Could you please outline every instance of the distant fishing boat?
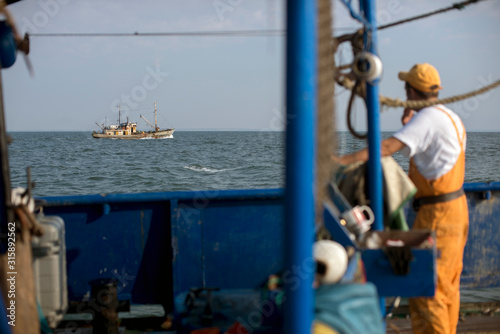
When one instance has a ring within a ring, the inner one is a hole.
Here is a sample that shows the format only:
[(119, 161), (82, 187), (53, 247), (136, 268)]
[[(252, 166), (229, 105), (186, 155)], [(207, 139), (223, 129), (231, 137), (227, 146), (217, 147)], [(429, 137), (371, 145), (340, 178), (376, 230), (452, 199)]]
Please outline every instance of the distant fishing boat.
[(121, 123), (121, 113), (119, 109), (118, 125), (101, 126), (97, 122), (96, 124), (100, 127), (102, 131), (98, 132), (94, 131), (92, 134), (93, 138), (127, 139), (158, 139), (171, 137), (176, 129), (168, 129), (160, 130), (157, 124), (157, 114), (156, 101), (154, 110), (155, 116), (155, 125), (148, 121), (144, 116), (140, 115), (140, 118), (144, 119), (154, 130), (150, 131), (137, 131), (137, 122), (130, 122), (127, 116), (127, 122)]

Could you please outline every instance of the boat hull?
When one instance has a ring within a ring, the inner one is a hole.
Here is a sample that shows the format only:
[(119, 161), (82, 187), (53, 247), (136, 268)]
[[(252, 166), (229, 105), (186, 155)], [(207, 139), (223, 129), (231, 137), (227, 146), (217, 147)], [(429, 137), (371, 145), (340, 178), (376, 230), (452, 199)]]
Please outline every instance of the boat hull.
[(127, 139), (131, 140), (136, 139), (158, 139), (167, 138), (172, 136), (175, 130), (176, 129), (166, 129), (168, 130), (164, 130), (155, 132), (144, 132), (128, 135), (114, 135), (99, 133), (94, 133), (92, 134), (93, 138), (97, 138), (118, 139)]
[[(68, 264), (68, 296), (70, 301), (82, 301), (89, 290), (89, 281), (102, 277), (120, 277), (126, 284), (120, 292), (124, 298), (130, 298), (138, 303), (167, 304), (182, 292), (187, 291), (192, 287), (213, 286), (223, 289), (234, 288), (249, 289), (261, 285), (271, 274), (284, 271), (284, 242), (282, 237), (286, 228), (283, 213), (284, 190), (279, 189), (173, 192), (43, 197), (45, 215), (60, 216), (66, 223), (66, 244)], [(500, 183), (486, 184), (463, 184), (468, 198), (470, 224), (468, 241), (464, 253), (464, 268), (461, 277), (461, 289), (500, 287)], [(118, 268), (116, 273), (103, 272), (103, 268)], [(409, 207), (408, 222), (412, 221)], [(226, 268), (222, 276), (220, 268)], [(126, 254), (126, 259), (118, 254)]]

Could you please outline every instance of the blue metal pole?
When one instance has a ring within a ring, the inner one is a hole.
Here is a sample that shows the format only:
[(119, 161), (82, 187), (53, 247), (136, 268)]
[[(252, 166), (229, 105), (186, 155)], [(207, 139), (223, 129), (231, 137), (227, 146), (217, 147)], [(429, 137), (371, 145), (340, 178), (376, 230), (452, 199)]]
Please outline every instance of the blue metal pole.
[[(374, 226), (374, 230), (383, 230), (383, 202), (382, 179), (381, 152), (381, 140), (380, 121), (379, 117), (380, 113), (378, 79), (373, 82), (367, 83), (366, 96), (366, 101), (368, 113), (368, 148), (369, 152), (368, 169), (368, 188), (371, 205), (370, 205), (375, 217)], [(368, 51), (377, 56), (377, 29), (375, 5), (375, 0), (360, 0), (360, 8), (364, 13), (365, 18), (371, 27), (365, 37), (365, 43), (368, 47)], [(385, 317), (385, 299), (380, 297), (380, 305), (382, 313)]]
[[(380, 121), (379, 117), (380, 111), (379, 97), (378, 80), (367, 84), (367, 94), (366, 99), (368, 114), (368, 147), (369, 151), (368, 172), (368, 186), (371, 204), (375, 217), (375, 230), (383, 230), (383, 205), (382, 182), (381, 151), (381, 140)], [(366, 19), (371, 26), (371, 32), (367, 33), (367, 38), (365, 42), (368, 46), (368, 51), (376, 55), (377, 36), (375, 10), (375, 5), (373, 0), (360, 0), (360, 6), (364, 14)]]
[(285, 269), (283, 277), (286, 292), (284, 333), (310, 333), (313, 316), (313, 304), (314, 296), (312, 287), (314, 271), (314, 264), (312, 260), (312, 246), (314, 239), (314, 179), (315, 153), (316, 71), (317, 67), (316, 55), (317, 51), (316, 22), (317, 9), (315, 0), (289, 0), (287, 4), (286, 72), (286, 97), (287, 111), (286, 138), (285, 209)]

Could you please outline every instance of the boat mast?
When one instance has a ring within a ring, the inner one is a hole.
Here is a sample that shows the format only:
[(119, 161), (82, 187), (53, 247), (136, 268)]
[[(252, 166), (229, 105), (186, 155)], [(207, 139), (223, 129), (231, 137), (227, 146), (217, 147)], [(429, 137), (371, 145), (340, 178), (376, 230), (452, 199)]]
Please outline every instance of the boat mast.
[(144, 119), (151, 127), (155, 127), (142, 115), (140, 115), (140, 118)]
[[(314, 228), (314, 195), (315, 181), (314, 177), (316, 102), (316, 66), (317, 62), (316, 47), (316, 18), (317, 12), (316, 1), (306, 0), (287, 1), (286, 72), (286, 120), (286, 151), (284, 217), (286, 224), (285, 235), (285, 268), (303, 268), (307, 259), (312, 259)], [(313, 284), (313, 270), (304, 270), (299, 279), (300, 283), (294, 286), (291, 281), (285, 282), (285, 293), (287, 301), (284, 303), (285, 311), (284, 333), (292, 334), (310, 333), (313, 316), (314, 303)]]
[(157, 115), (156, 100), (154, 104), (155, 110), (155, 131), (158, 131), (159, 130), (157, 126)]
[(119, 114), (118, 127), (121, 123), (121, 114), (120, 105), (118, 106), (119, 108)]

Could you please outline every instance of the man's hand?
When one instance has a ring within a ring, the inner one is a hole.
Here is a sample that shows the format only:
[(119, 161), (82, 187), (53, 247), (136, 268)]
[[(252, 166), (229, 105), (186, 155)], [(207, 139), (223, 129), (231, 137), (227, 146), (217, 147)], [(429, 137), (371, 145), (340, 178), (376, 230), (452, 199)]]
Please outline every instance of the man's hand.
[[(348, 165), (359, 161), (366, 162), (369, 158), (369, 153), (367, 147), (359, 151), (339, 157), (334, 157), (332, 154), (332, 160), (343, 165)], [(390, 156), (399, 151), (405, 147), (404, 143), (394, 137), (390, 137), (385, 139), (381, 142), (381, 157)]]
[(403, 115), (401, 119), (403, 126), (407, 124), (411, 119), (414, 115), (415, 111), (414, 110), (409, 108), (405, 108)]

